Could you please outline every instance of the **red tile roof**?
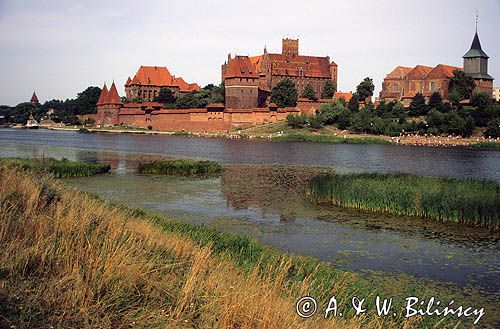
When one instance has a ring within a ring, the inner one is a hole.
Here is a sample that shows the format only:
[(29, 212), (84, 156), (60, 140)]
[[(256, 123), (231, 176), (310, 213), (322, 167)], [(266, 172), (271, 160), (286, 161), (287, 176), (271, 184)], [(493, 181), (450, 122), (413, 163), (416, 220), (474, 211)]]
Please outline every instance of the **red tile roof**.
[(226, 71), (225, 78), (259, 78), (255, 67), (250, 60), (248, 56), (235, 56), (235, 58), (229, 60)]
[(428, 66), (418, 65), (417, 64), (406, 76), (407, 78), (411, 80), (416, 79), (423, 79), (433, 68)]
[(397, 66), (393, 71), (386, 75), (385, 79), (403, 79), (412, 69), (411, 67)]
[(308, 77), (331, 78), (330, 69), (330, 62), (328, 57), (302, 56), (301, 55), (293, 56), (282, 54), (269, 54), (272, 65), (272, 75), (302, 76)]
[(130, 77), (128, 77), (126, 82), (125, 86), (129, 86), (130, 85), (132, 81)]
[(109, 104), (122, 104), (121, 99), (118, 94), (115, 83), (113, 82), (111, 87), (107, 96), (106, 103)]
[(353, 95), (352, 92), (336, 92), (333, 97), (333, 99), (339, 100), (343, 98), (346, 102), (349, 102)]
[(459, 67), (449, 66), (450, 65), (439, 64), (430, 71), (426, 76), (426, 78), (439, 79), (449, 78), (453, 76), (453, 71), (458, 70), (462, 71), (463, 69)]
[(97, 105), (101, 105), (106, 103), (108, 94), (108, 90), (106, 85), (105, 83), (100, 94), (99, 98), (97, 102)]
[(195, 92), (201, 91), (201, 87), (196, 83), (190, 83), (188, 84), (189, 86), (190, 91), (197, 91)]
[(198, 84), (194, 83), (189, 84), (181, 77), (173, 77), (166, 67), (150, 66), (141, 66), (137, 72), (132, 80), (128, 79), (125, 86), (134, 85), (156, 86), (165, 87), (178, 87), (181, 92), (199, 91), (201, 89)]

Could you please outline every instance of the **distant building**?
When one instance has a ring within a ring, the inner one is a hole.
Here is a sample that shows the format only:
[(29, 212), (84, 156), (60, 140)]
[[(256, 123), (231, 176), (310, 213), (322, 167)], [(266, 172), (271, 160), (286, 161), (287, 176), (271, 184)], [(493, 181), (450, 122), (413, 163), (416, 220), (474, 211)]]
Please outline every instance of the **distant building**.
[(172, 75), (166, 67), (148, 66), (141, 66), (132, 80), (128, 77), (125, 88), (126, 97), (130, 99), (140, 98), (144, 101), (153, 102), (158, 95), (161, 89), (166, 88), (170, 90), (174, 93), (188, 93), (194, 91), (200, 91), (201, 89), (199, 85), (195, 83), (188, 83), (181, 77), (176, 77)]
[(494, 87), (493, 90), (493, 97), (496, 101), (500, 101), (500, 87)]
[(246, 56), (236, 56), (232, 58), (230, 54), (227, 61), (221, 67), (221, 76), (226, 88), (226, 108), (236, 108), (242, 106), (262, 105), (262, 97), (271, 91), (282, 79), (289, 78), (294, 82), (300, 96), (307, 84), (311, 84), (317, 97), (321, 98), (325, 84), (330, 79), (336, 87), (338, 70), (337, 64), (330, 60), (329, 56), (323, 57), (299, 55), (299, 39), (282, 39), (282, 54), (268, 53), (265, 47), (262, 55), (250, 57)]
[(34, 91), (30, 100), (31, 103), (35, 105), (39, 105), (39, 100), (37, 96), (35, 91)]
[(466, 75), (472, 77), (475, 82), (475, 87), (474, 92), (485, 92), (492, 95), (492, 85), (493, 79), (487, 72), (488, 57), (481, 48), (478, 35), (476, 31), (470, 50), (463, 56), (464, 62), (464, 68), (440, 64), (434, 67), (419, 65), (412, 68), (410, 67), (398, 66), (384, 78), (380, 95), (380, 100), (389, 101), (403, 101), (406, 105), (414, 97), (416, 93), (421, 93), (428, 99), (432, 93), (439, 92), (445, 100), (448, 96), (449, 82), (455, 70), (464, 71)]

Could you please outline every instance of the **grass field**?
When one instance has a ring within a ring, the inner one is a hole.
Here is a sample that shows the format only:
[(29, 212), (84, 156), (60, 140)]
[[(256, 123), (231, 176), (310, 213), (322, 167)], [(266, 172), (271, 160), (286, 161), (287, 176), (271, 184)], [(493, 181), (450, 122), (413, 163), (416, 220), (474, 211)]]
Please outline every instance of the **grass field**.
[(471, 147), (476, 148), (483, 148), (496, 149), (500, 149), (500, 142), (477, 142), (479, 143), (472, 144)]
[(445, 222), (450, 221), (487, 227), (494, 230), (498, 230), (500, 221), (500, 184), (493, 181), (481, 181), (470, 179), (465, 179), (426, 177), (407, 174), (383, 174), (370, 173), (344, 175), (336, 174), (320, 175), (311, 180), (308, 191), (310, 199), (315, 203), (326, 204), (372, 211), (423, 217)]

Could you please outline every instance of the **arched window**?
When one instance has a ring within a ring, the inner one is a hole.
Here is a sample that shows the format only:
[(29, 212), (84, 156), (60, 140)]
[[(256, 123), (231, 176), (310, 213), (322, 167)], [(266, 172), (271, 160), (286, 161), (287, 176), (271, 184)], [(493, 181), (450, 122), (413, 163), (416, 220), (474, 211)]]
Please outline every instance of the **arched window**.
[(396, 84), (393, 84), (393, 90), (394, 92), (398, 92), (399, 87), (398, 84), (394, 83)]

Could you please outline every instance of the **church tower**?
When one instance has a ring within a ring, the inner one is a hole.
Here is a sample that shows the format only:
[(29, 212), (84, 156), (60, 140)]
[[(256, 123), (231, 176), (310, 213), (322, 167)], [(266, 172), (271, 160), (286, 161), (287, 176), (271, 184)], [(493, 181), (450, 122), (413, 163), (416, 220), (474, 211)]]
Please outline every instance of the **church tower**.
[(477, 24), (476, 27), (476, 32), (472, 43), (470, 49), (463, 57), (464, 62), (463, 66), (464, 68), (464, 73), (468, 76), (472, 77), (475, 81), (476, 86), (474, 90), (474, 93), (484, 92), (491, 96), (493, 92), (493, 80), (495, 79), (488, 74), (488, 61), (489, 57), (482, 49), (479, 39), (477, 31)]

